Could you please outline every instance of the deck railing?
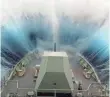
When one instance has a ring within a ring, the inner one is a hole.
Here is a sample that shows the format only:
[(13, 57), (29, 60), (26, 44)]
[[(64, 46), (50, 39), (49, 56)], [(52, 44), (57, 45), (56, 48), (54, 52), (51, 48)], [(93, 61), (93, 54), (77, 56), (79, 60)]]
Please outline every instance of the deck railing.
[[(28, 92), (32, 92), (32, 90), (35, 94), (35, 97), (39, 97), (37, 93), (38, 92), (42, 92), (47, 93), (45, 92), (49, 93), (47, 92), (52, 93), (55, 95), (52, 97), (58, 97), (56, 96), (58, 92), (59, 94), (59, 90), (61, 93), (71, 93), (72, 95), (72, 97), (75, 97), (77, 93), (83, 93), (81, 94), (85, 97), (91, 97), (95, 96), (98, 97), (96, 96), (101, 97), (108, 97), (109, 96), (109, 92), (106, 87), (104, 89), (103, 86), (104, 85), (106, 84), (100, 83), (95, 82), (97, 83), (91, 83), (86, 90), (81, 90), (67, 89), (41, 89), (35, 90), (35, 88), (21, 88), (20, 89), (18, 80), (11, 80), (8, 82), (12, 83), (10, 82), (14, 83), (15, 81), (16, 85), (16, 90), (12, 91), (11, 89), (6, 90), (9, 92), (10, 91), (12, 93), (14, 93), (18, 95), (18, 97), (26, 97), (26, 96)], [(98, 90), (101, 90), (99, 91), (94, 90), (97, 89), (98, 87)]]
[(78, 53), (79, 56), (88, 64), (93, 71), (95, 75), (96, 79), (98, 83), (102, 83), (101, 82), (94, 68), (88, 61), (85, 57)]

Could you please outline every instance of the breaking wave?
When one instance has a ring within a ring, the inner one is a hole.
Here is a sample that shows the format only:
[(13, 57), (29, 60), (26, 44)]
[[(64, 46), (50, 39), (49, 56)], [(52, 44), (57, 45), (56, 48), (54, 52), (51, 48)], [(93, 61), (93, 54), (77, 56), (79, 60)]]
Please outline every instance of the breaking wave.
[[(54, 37), (53, 30), (52, 21), (48, 18), (40, 13), (38, 14), (31, 15), (27, 14), (23, 14), (19, 20), (11, 19), (7, 23), (2, 25), (1, 28), (1, 64), (4, 74), (1, 76), (5, 75), (4, 69), (5, 71), (10, 68), (11, 68), (26, 54), (31, 51), (35, 49), (37, 49), (41, 51), (48, 50), (52, 50), (53, 48)], [(109, 80), (109, 69), (108, 71), (109, 64), (109, 60), (108, 33), (108, 29), (107, 27), (103, 27), (102, 23), (95, 23), (87, 21), (86, 21), (83, 19), (79, 21), (74, 21), (66, 15), (62, 14), (62, 16), (58, 16), (58, 24), (59, 26), (56, 31), (58, 35), (56, 36), (57, 41), (56, 39), (58, 45), (57, 45), (60, 50), (62, 50), (63, 46), (69, 47), (70, 46), (71, 47), (78, 52), (79, 52), (87, 58), (89, 62), (93, 65), (102, 81), (106, 80), (105, 79)]]

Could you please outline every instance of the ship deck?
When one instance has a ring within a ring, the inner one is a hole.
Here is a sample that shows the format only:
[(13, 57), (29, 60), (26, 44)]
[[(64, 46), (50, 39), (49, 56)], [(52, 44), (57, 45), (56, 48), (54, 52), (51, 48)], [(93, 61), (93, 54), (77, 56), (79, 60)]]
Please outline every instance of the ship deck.
[[(5, 96), (9, 93), (19, 93), (17, 94), (21, 96), (18, 97), (25, 97), (25, 95), (26, 95), (28, 91), (30, 91), (34, 90), (35, 84), (37, 84), (33, 81), (34, 79), (34, 70), (36, 70), (32, 67), (36, 64), (35, 63), (33, 65), (33, 60), (31, 64), (30, 62), (30, 65), (27, 66), (26, 72), (24, 76), (23, 77), (19, 77), (15, 76), (13, 79), (8, 82), (5, 88), (4, 87), (2, 94), (1, 92), (1, 97), (7, 97)], [(91, 78), (92, 79), (86, 79), (83, 74), (82, 71), (83, 73), (83, 69), (76, 60), (77, 57), (76, 56), (72, 56), (68, 54), (70, 57), (69, 56), (69, 61), (72, 67), (73, 73), (77, 82), (80, 82), (78, 81), (82, 82), (83, 89), (86, 90), (91, 83), (95, 83), (96, 81)], [(98, 94), (99, 88), (100, 87), (96, 88), (92, 87), (91, 89), (91, 93), (92, 92), (96, 93), (96, 95), (100, 95)], [(77, 84), (74, 84), (75, 90), (77, 90), (78, 86), (77, 88)], [(40, 62), (36, 63), (37, 64), (40, 64), (38, 63)], [(83, 96), (86, 97), (88, 96)]]

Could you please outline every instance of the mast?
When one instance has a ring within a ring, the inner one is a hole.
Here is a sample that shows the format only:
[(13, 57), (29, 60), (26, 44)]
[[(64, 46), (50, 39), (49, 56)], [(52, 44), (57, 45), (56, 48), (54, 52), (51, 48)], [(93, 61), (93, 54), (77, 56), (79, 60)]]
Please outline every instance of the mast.
[(53, 49), (55, 53), (56, 51), (56, 43), (55, 41)]

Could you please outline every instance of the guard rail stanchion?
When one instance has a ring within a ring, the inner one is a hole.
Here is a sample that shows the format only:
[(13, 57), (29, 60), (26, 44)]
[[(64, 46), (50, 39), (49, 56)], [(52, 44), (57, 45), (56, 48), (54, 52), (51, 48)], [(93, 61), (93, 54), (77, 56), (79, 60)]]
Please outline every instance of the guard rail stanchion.
[(37, 90), (36, 92), (36, 97), (37, 97)]

